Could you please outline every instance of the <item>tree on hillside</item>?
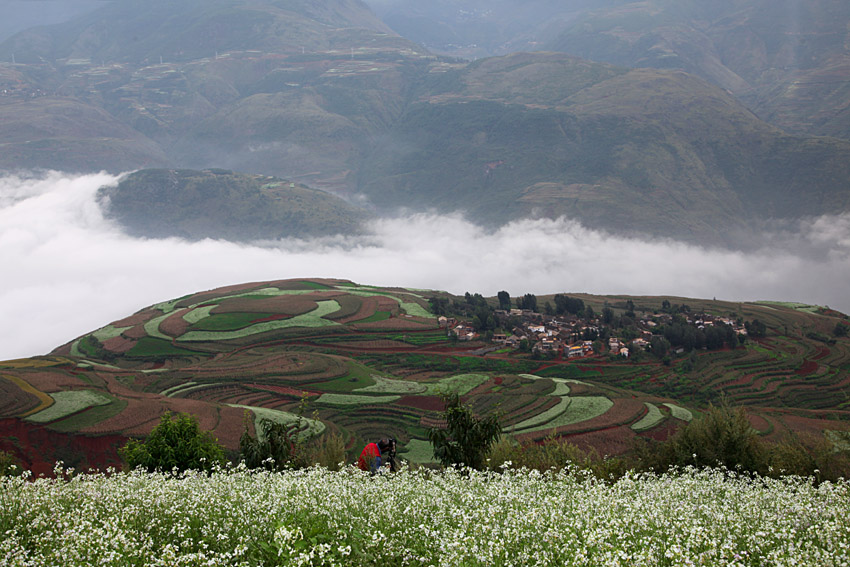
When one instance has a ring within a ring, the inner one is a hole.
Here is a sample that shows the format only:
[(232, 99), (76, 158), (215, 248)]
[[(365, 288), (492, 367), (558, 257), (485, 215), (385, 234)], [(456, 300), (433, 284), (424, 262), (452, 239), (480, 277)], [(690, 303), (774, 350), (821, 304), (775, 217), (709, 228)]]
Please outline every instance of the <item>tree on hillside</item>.
[(510, 295), (507, 291), (499, 291), (497, 295), (499, 303), (500, 309), (505, 310), (510, 310), (512, 306)]
[(522, 309), (526, 309), (535, 312), (537, 311), (537, 300), (536, 295), (528, 293), (518, 299), (517, 302), (518, 308)]
[(458, 393), (450, 393), (443, 396), (445, 408), (441, 414), (446, 422), (446, 428), (431, 428), (427, 434), (433, 447), (434, 455), (444, 466), (460, 465), (479, 470), (484, 468), (486, 457), (492, 446), (501, 437), (501, 425), (498, 415), (492, 415), (485, 418), (476, 417), (469, 406), (463, 404)]
[(145, 441), (131, 440), (118, 451), (131, 470), (140, 467), (152, 472), (157, 470), (182, 472), (189, 469), (204, 470), (211, 470), (215, 464), (223, 464), (225, 460), (224, 449), (210, 432), (200, 430), (197, 418), (193, 415), (180, 413), (173, 417), (170, 412), (166, 412)]

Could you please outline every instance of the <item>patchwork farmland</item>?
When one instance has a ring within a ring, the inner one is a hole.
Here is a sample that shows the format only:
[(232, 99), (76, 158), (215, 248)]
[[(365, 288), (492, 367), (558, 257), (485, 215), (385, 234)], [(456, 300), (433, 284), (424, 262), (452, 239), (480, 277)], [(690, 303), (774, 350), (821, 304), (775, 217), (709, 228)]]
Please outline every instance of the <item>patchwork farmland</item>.
[[(301, 416), (306, 433), (339, 432), (353, 453), (367, 440), (389, 435), (398, 438), (401, 456), (415, 462), (429, 462), (426, 429), (440, 424), (441, 393), (456, 392), (479, 414), (499, 413), (505, 432), (522, 441), (537, 442), (557, 436), (608, 455), (625, 451), (636, 437), (663, 439), (721, 397), (746, 407), (753, 428), (773, 441), (793, 432), (822, 437), (850, 430), (850, 344), (846, 338), (824, 340), (844, 315), (789, 306), (690, 301), (692, 306), (759, 319), (768, 326), (766, 335), (732, 348), (693, 351), (664, 361), (649, 355), (630, 359), (592, 353), (576, 360), (559, 353), (542, 358), (517, 349), (495, 349), (486, 341), (457, 342), (446, 323), (433, 314), (431, 298), (455, 299), (445, 293), (365, 286), (342, 280), (310, 279), (252, 283), (202, 292), (157, 304), (74, 340), (43, 357), (0, 363), (0, 450), (10, 451), (37, 472), (50, 472), (56, 459), (77, 467), (120, 465), (116, 450), (127, 438), (147, 434), (165, 411), (191, 413), (232, 452), (246, 426), (253, 433), (260, 418), (289, 423)], [(661, 298), (635, 298), (630, 308), (647, 313), (661, 304)], [(617, 306), (619, 298), (583, 297), (588, 304)]]

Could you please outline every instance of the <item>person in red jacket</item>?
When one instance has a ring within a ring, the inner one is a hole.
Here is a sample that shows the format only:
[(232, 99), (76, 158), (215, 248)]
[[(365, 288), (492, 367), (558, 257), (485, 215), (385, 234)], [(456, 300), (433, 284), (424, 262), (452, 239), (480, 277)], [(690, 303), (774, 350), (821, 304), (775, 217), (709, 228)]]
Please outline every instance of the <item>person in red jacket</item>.
[(375, 443), (370, 443), (365, 446), (358, 460), (358, 467), (362, 470), (374, 473), (378, 472), (383, 464), (389, 463), (391, 471), (396, 471), (396, 465), (395, 459), (396, 443), (395, 439), (389, 438), (384, 438)]

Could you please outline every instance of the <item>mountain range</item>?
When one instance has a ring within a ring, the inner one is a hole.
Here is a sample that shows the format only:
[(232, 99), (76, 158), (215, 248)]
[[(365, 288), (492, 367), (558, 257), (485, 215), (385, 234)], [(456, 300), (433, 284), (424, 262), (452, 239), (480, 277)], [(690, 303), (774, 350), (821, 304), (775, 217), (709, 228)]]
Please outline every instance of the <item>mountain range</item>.
[[(533, 46), (551, 51), (517, 53), (469, 61), (436, 54), (393, 31), (392, 10), (382, 20), (358, 0), (288, 1), (193, 0), (108, 2), (59, 24), (23, 30), (0, 44), (0, 168), (54, 168), (68, 171), (219, 168), (276, 177), (353, 199), (379, 214), (426, 209), (444, 213), (460, 210), (477, 223), (492, 226), (526, 216), (569, 216), (595, 228), (735, 247), (747, 231), (769, 221), (791, 221), (850, 209), (850, 141), (811, 134), (843, 135), (841, 87), (833, 82), (833, 95), (805, 91), (799, 81), (841, 69), (844, 48), (836, 22), (849, 20), (835, 3), (817, 2), (803, 9), (796, 35), (777, 23), (781, 10), (771, 10), (767, 2), (726, 1), (708, 8), (693, 2), (569, 2), (565, 11), (552, 2), (530, 2), (541, 9), (522, 12), (553, 17), (514, 19), (516, 34), (543, 33)], [(510, 3), (496, 3), (484, 21), (508, 17)], [(697, 49), (709, 37), (714, 51)], [(453, 3), (437, 3), (431, 9), (448, 9)], [(815, 114), (830, 128), (816, 127)], [(476, 21), (478, 7), (465, 16)]]

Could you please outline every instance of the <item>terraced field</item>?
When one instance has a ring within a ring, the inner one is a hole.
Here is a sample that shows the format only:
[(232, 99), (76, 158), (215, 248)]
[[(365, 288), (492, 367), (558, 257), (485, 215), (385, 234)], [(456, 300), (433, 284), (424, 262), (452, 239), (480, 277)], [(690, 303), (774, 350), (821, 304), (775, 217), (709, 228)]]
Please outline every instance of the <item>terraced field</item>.
[[(0, 417), (28, 428), (112, 440), (97, 450), (110, 451), (114, 463), (116, 439), (147, 434), (164, 411), (192, 413), (232, 451), (246, 426), (253, 431), (261, 418), (287, 422), (300, 419), (306, 432), (339, 431), (353, 454), (368, 440), (387, 435), (397, 437), (402, 454), (417, 462), (429, 462), (426, 428), (442, 425), (440, 393), (459, 392), (478, 414), (499, 413), (506, 434), (536, 442), (556, 435), (610, 454), (626, 450), (634, 437), (665, 438), (711, 403), (723, 399), (747, 406), (752, 427), (775, 441), (792, 432), (841, 437), (850, 427), (850, 342), (846, 339), (818, 341), (837, 319), (806, 307), (706, 302), (706, 306), (767, 322), (768, 336), (732, 350), (703, 351), (677, 356), (667, 366), (649, 355), (631, 360), (600, 355), (571, 361), (559, 358), (540, 360), (511, 350), (482, 354), (483, 342), (453, 343), (430, 310), (426, 292), (364, 286), (338, 280), (314, 279), (261, 282), (202, 292), (157, 304), (70, 342), (46, 357), (0, 363)], [(110, 459), (62, 454), (48, 447), (29, 448), (9, 438), (0, 440), (0, 450), (11, 450), (27, 463), (60, 458), (69, 466)], [(662, 302), (659, 298), (636, 298), (637, 309)], [(586, 301), (603, 307), (602, 299), (584, 295)]]

